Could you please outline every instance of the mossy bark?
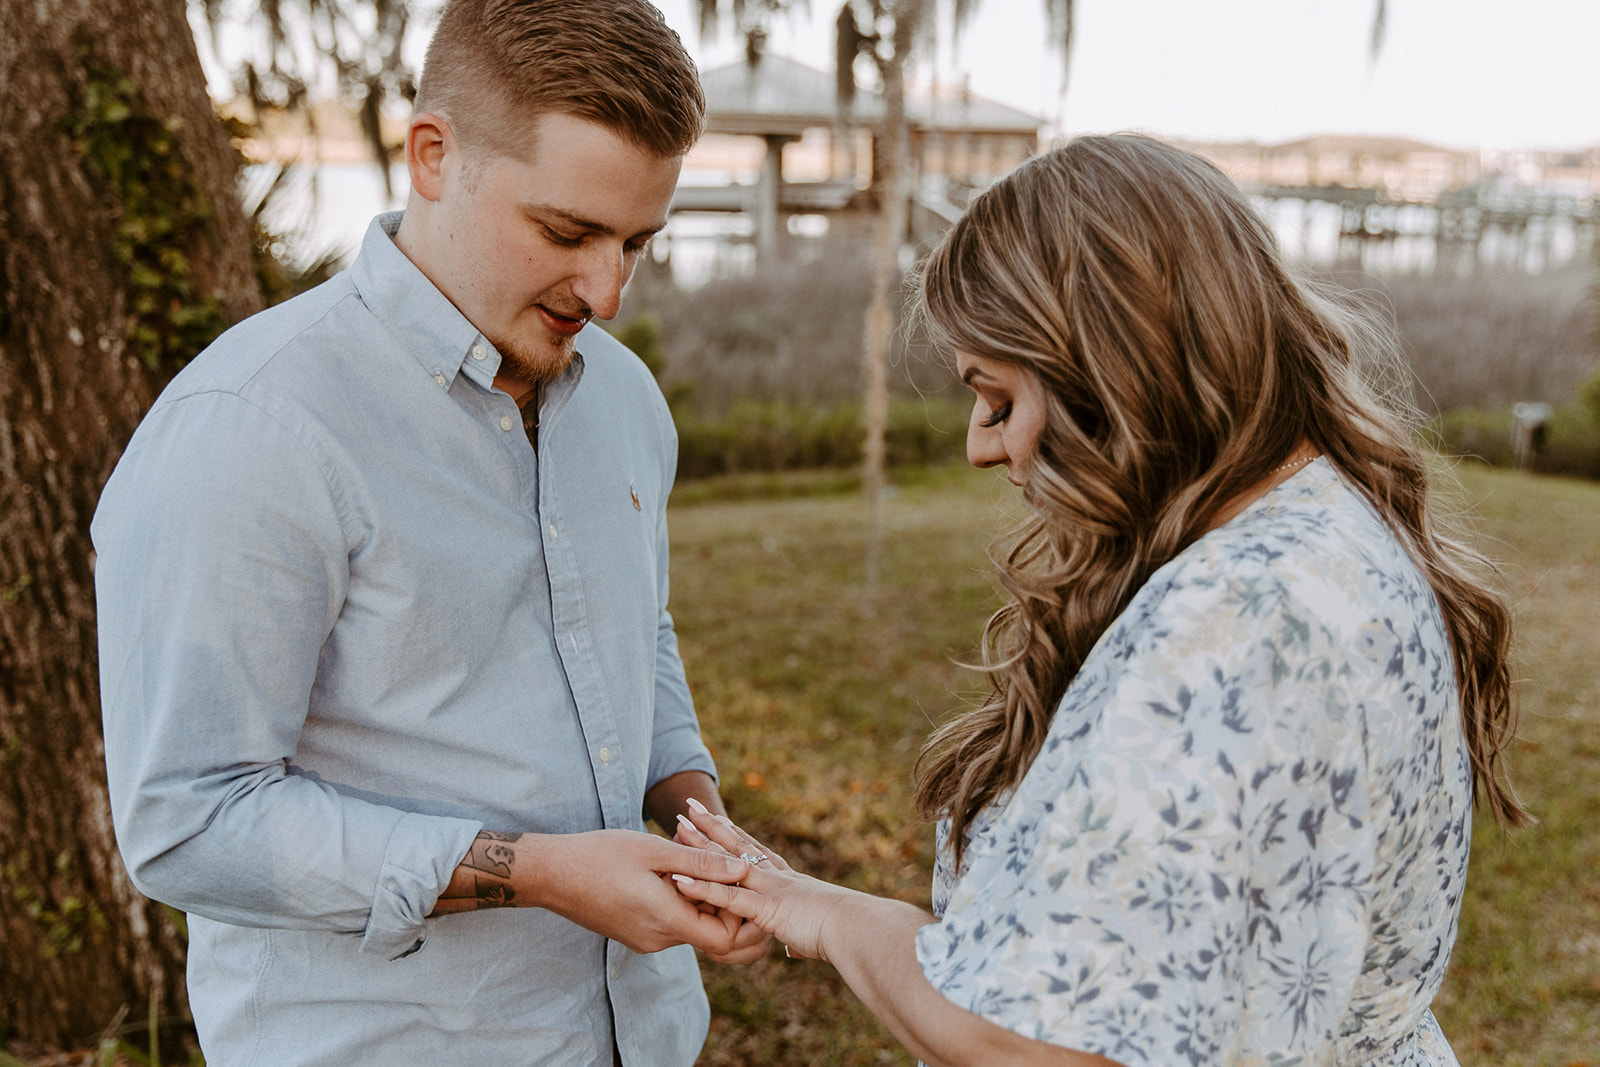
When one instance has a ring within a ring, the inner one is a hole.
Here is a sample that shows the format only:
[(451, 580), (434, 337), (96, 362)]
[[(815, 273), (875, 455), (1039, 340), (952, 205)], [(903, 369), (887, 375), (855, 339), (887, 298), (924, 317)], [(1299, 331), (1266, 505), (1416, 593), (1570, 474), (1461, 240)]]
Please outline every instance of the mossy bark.
[(130, 339), (137, 314), (129, 277), (123, 194), (85, 159), (83, 143), (68, 132), (82, 115), (92, 79), (116, 70), (135, 88), (138, 109), (160, 121), (196, 197), (206, 205), (203, 223), (170, 236), (192, 289), (233, 321), (260, 306), (248, 224), (237, 200), (237, 160), (212, 110), (182, 0), (0, 0), (0, 946), (0, 1038), (66, 1046), (94, 1039), (125, 1005), (133, 1019), (145, 1018), (152, 991), (164, 1016), (185, 1014), (182, 938), (164, 910), (133, 890), (115, 849), (104, 781), (89, 524), (98, 494), (138, 421), (177, 361), (150, 367)]

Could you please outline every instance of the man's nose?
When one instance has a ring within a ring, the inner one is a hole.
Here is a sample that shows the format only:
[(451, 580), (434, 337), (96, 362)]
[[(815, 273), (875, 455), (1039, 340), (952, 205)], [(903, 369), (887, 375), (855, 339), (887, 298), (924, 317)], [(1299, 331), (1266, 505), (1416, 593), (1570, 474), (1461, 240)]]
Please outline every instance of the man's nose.
[(621, 291), (628, 278), (626, 252), (620, 243), (596, 242), (574, 286), (574, 293), (592, 312), (597, 319), (608, 320), (614, 318), (620, 309)]

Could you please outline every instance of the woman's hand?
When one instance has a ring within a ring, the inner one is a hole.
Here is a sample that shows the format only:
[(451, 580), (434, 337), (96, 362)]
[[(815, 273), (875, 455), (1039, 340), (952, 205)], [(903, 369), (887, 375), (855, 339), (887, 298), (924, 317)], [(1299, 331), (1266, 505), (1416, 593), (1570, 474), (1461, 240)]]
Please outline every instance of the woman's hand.
[(789, 956), (822, 959), (836, 966), (850, 987), (913, 1053), (933, 1067), (990, 1067), (995, 1064), (1022, 1067), (1122, 1067), (1116, 1061), (1055, 1046), (1011, 1031), (954, 1004), (928, 982), (916, 959), (915, 933), (935, 918), (911, 904), (848, 890), (792, 871), (786, 862), (732, 822), (689, 801), (692, 815), (679, 818), (678, 843), (756, 860), (738, 885), (727, 885), (675, 873), (671, 876), (683, 896), (742, 917), (786, 943)]
[(679, 816), (679, 827), (674, 839), (678, 843), (722, 852), (755, 861), (740, 885), (726, 885), (673, 874), (681, 895), (742, 917), (783, 942), (790, 957), (828, 959), (824, 935), (829, 917), (840, 903), (857, 893), (792, 871), (786, 861), (727, 818), (709, 813), (691, 800), (691, 817)]

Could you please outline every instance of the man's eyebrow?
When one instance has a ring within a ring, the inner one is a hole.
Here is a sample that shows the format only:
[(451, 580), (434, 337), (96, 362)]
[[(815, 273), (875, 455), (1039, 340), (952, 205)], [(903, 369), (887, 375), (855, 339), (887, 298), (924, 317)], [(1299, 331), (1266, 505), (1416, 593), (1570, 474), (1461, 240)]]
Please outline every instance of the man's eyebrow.
[[(524, 206), (526, 211), (543, 216), (553, 217), (573, 226), (607, 236), (616, 236), (615, 230), (608, 225), (554, 205), (538, 203), (530, 203)], [(630, 236), (653, 235), (665, 227), (667, 221), (663, 219), (655, 225)]]

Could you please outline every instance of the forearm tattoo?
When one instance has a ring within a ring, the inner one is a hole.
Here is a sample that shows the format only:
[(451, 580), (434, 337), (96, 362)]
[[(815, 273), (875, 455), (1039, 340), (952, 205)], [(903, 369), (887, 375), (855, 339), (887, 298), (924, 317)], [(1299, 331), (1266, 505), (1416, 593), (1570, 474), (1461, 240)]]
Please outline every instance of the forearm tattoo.
[(450, 902), (449, 910), (459, 910), (515, 906), (515, 891), (510, 882), (516, 859), (515, 843), (524, 835), (520, 833), (480, 831), (440, 899), (441, 905)]

